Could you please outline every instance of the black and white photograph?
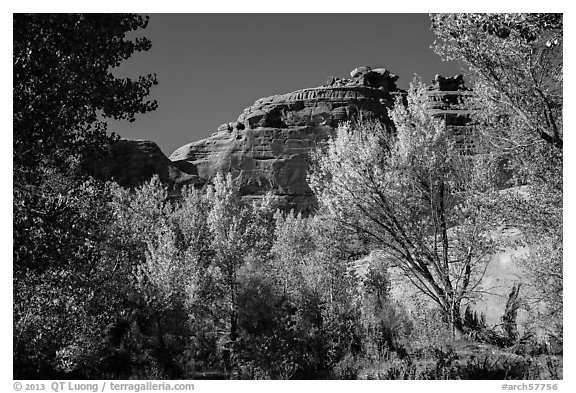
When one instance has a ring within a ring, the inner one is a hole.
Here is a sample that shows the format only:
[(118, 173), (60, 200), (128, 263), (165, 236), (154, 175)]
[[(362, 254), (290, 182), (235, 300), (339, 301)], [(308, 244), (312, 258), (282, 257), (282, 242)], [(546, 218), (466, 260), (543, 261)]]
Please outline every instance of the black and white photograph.
[(304, 7), (271, 12), (249, 8), (249, 12), (194, 13), (38, 12), (12, 14), (13, 51), (12, 130), (12, 389), (53, 391), (164, 390), (201, 391), (195, 380), (304, 381), (372, 380), (384, 392), (388, 381), (498, 380), (493, 390), (557, 390), (564, 379), (563, 204), (563, 12), (428, 13), (389, 13), (383, 8), (333, 2), (312, 13)]

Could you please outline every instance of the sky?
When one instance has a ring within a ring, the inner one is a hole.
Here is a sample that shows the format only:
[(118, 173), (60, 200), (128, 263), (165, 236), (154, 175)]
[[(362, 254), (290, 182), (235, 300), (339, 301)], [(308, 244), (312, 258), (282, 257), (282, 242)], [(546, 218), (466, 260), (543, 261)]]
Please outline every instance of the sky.
[(416, 73), (427, 83), (437, 74), (451, 76), (462, 72), (456, 64), (444, 62), (429, 48), (435, 38), (430, 29), (429, 14), (277, 14), (150, 14), (149, 26), (136, 34), (151, 39), (153, 47), (148, 51), (135, 54), (113, 72), (119, 77), (136, 77), (141, 74), (156, 73), (159, 85), (152, 87), (151, 98), (157, 99), (159, 107), (155, 112), (139, 115), (134, 123), (109, 121), (109, 130), (129, 139), (148, 139), (156, 142), (168, 157), (179, 146), (210, 136), (221, 124), (235, 121), (241, 112), (260, 98), (324, 84), (329, 76), (348, 77), (351, 70), (358, 66), (383, 67), (400, 76), (397, 85), (406, 89)]

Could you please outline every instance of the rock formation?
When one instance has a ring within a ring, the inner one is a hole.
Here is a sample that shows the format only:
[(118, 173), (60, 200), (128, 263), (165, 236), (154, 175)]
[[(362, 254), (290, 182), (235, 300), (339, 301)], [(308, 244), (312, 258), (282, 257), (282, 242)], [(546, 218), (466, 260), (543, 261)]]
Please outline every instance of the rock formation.
[(468, 152), (474, 152), (474, 141), (469, 128), (467, 126), (470, 121), (471, 110), (464, 105), (464, 100), (468, 99), (472, 94), (471, 90), (464, 85), (463, 75), (459, 75), (452, 77), (444, 77), (437, 74), (428, 88), (427, 93), (431, 103), (429, 113), (444, 120), (448, 129), (451, 130), (461, 150)]
[[(387, 111), (394, 103), (397, 96), (407, 93), (396, 86), (397, 76), (382, 68), (359, 67), (350, 72), (350, 78), (330, 77), (325, 85), (259, 99), (241, 113), (236, 121), (222, 124), (211, 137), (185, 145), (177, 149), (168, 159), (153, 142), (122, 140), (111, 146), (108, 157), (98, 164), (100, 176), (114, 179), (123, 186), (132, 187), (148, 179), (154, 174), (158, 174), (163, 181), (176, 189), (185, 184), (201, 186), (210, 180), (217, 172), (229, 172), (240, 181), (242, 194), (247, 198), (259, 198), (271, 189), (283, 206), (303, 212), (309, 211), (314, 205), (314, 198), (306, 180), (309, 165), (307, 156), (311, 150), (328, 139), (340, 122), (356, 119), (377, 119), (392, 128)], [(463, 79), (460, 75), (455, 77), (436, 76), (427, 92), (432, 103), (430, 112), (444, 118), (448, 126), (465, 142), (463, 127), (469, 120), (469, 112), (461, 108), (460, 99), (472, 93), (464, 86)]]
[(156, 143), (145, 140), (134, 140), (120, 139), (110, 145), (106, 156), (90, 164), (88, 170), (95, 176), (109, 180), (113, 180), (124, 187), (135, 187), (150, 179), (156, 173), (164, 183), (173, 186), (184, 184), (196, 184), (205, 182), (197, 177), (192, 167), (187, 167), (182, 170), (163, 153)]
[(326, 85), (259, 99), (240, 114), (237, 121), (221, 125), (211, 137), (185, 145), (175, 151), (169, 158), (178, 166), (193, 168), (198, 177), (207, 181), (218, 172), (231, 172), (233, 176), (240, 179), (242, 195), (254, 197), (263, 196), (268, 190), (272, 190), (286, 206), (301, 211), (308, 211), (313, 203), (313, 197), (306, 181), (308, 166), (308, 153), (332, 134), (340, 122), (355, 119), (378, 119), (391, 126), (387, 111), (394, 103), (395, 95), (404, 93), (396, 85), (397, 76), (384, 69), (372, 69), (368, 67), (359, 67), (351, 72), (351, 79), (329, 78)]

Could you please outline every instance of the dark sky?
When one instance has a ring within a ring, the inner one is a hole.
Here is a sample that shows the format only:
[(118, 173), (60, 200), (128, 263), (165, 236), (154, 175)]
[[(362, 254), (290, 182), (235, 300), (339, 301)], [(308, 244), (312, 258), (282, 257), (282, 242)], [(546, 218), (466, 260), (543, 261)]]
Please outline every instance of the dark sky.
[(453, 75), (461, 72), (455, 64), (443, 62), (430, 48), (434, 40), (427, 14), (151, 14), (148, 28), (138, 33), (152, 39), (152, 47), (150, 51), (134, 55), (115, 72), (118, 76), (134, 76), (156, 72), (159, 84), (153, 88), (151, 97), (157, 99), (159, 106), (157, 111), (139, 116), (134, 123), (110, 121), (110, 130), (130, 139), (149, 139), (155, 141), (168, 157), (177, 148), (189, 142), (204, 138), (215, 132), (220, 124), (235, 121), (242, 110), (259, 98), (324, 84), (328, 76), (347, 77), (353, 68), (363, 65), (386, 68), (400, 76), (398, 86), (407, 88), (415, 73), (428, 83), (435, 74)]

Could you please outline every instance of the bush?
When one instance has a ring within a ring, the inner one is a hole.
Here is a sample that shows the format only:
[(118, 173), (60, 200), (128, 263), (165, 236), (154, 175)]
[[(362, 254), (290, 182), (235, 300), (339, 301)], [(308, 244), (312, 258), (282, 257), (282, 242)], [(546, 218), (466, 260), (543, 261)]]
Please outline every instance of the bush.
[(361, 377), (367, 379), (387, 379), (396, 380), (400, 379), (439, 380), (527, 380), (562, 379), (562, 359), (548, 356), (532, 357), (523, 357), (499, 350), (490, 346), (478, 347), (475, 351), (463, 349), (458, 350), (452, 347), (440, 348), (430, 348), (417, 354), (403, 358), (393, 356), (386, 360), (379, 363), (376, 367), (370, 366), (358, 372)]

